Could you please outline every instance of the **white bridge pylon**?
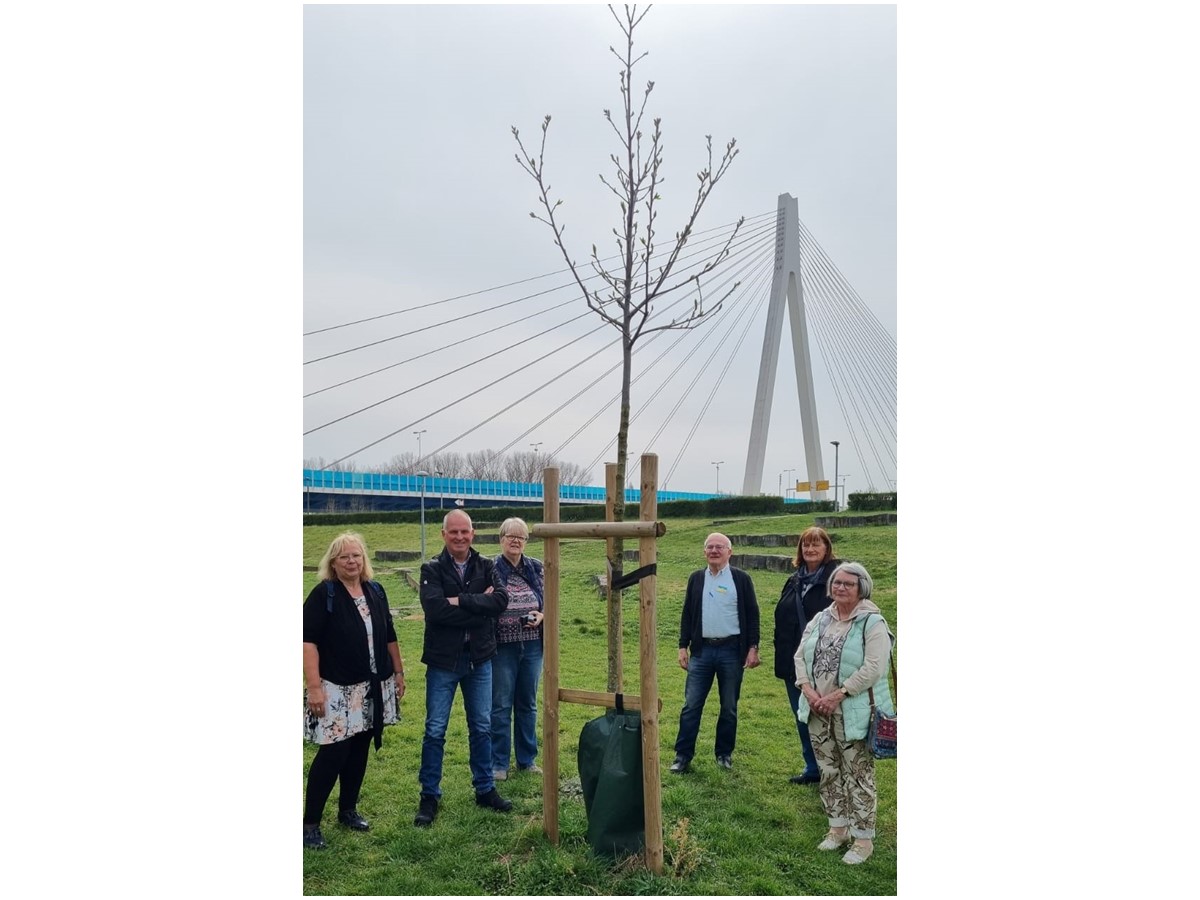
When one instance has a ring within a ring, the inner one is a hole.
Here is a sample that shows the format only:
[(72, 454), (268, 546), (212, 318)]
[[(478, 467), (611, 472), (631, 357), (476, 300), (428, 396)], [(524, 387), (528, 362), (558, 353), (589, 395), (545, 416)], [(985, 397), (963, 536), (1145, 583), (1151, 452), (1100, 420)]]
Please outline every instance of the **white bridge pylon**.
[[(817, 481), (824, 481), (823, 467), (801, 281), (798, 206), (796, 198), (784, 192), (778, 199), (775, 265), (765, 331), (742, 491), (744, 495), (759, 495), (762, 491), (763, 469), (783, 324), (783, 311), (785, 296), (789, 315), (805, 455), (805, 479), (815, 488)], [(810, 490), (810, 500), (826, 500), (827, 491)]]

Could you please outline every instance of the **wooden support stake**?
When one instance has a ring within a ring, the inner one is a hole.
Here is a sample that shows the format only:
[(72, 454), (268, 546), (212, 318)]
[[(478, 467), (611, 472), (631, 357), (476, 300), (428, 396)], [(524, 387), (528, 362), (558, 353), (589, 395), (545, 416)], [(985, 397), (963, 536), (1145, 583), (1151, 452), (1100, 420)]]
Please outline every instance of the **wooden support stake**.
[[(621, 592), (612, 590), (612, 571), (609, 565), (606, 582), (607, 602), (608, 675), (607, 686), (610, 691), (623, 692), (623, 621), (621, 605)], [(615, 506), (619, 488), (617, 480), (617, 463), (606, 463), (605, 469), (606, 477), (606, 521), (610, 523), (615, 522)], [(606, 542), (606, 560), (612, 560), (615, 552), (614, 537), (607, 537)]]
[[(650, 575), (640, 579), (640, 695), (646, 702), (641, 710), (645, 833), (647, 868), (656, 875), (662, 875), (664, 859), (664, 846), (661, 801), (661, 778), (659, 762), (659, 711), (656, 662), (656, 575)], [(656, 454), (643, 454), (641, 458), (641, 493), (640, 518), (643, 523), (657, 522), (657, 488), (658, 458)], [(657, 559), (656, 536), (642, 536), (639, 541), (639, 566), (655, 564)]]
[[(559, 845), (558, 811), (559, 709), (560, 610), (560, 543), (558, 537), (546, 536), (544, 544), (544, 606), (543, 639), (544, 643), (543, 688), (543, 809), (545, 833), (552, 844)], [(543, 523), (551, 524), (559, 523), (559, 468), (546, 466), (543, 473), (544, 499)]]

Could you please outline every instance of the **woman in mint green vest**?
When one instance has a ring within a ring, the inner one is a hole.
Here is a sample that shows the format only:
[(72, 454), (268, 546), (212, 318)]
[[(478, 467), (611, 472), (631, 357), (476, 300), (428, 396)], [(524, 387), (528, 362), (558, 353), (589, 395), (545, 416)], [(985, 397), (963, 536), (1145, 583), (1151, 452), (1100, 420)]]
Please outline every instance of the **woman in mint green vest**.
[(873, 852), (877, 800), (873, 760), (865, 741), (870, 718), (870, 690), (876, 706), (889, 713), (895, 712), (886, 677), (891, 646), (890, 631), (877, 606), (870, 601), (873, 584), (868, 571), (858, 562), (843, 562), (834, 569), (828, 582), (833, 603), (808, 623), (794, 658), (800, 698), (797, 713), (800, 722), (806, 722), (820, 769), (819, 791), (830, 827), (818, 850), (836, 850), (854, 841), (842, 858), (849, 865), (863, 863)]

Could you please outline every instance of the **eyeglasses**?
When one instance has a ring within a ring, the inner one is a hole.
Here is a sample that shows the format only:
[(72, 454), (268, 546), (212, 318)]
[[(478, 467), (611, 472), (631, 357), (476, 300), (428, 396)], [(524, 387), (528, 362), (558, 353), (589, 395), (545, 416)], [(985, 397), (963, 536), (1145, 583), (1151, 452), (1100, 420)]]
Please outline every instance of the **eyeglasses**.
[(858, 584), (857, 582), (836, 581), (836, 580), (831, 583), (832, 588), (837, 589), (851, 590), (857, 588)]
[(352, 553), (338, 556), (337, 560), (341, 562), (347, 562), (353, 560), (362, 559), (363, 555), (360, 553)]
[(722, 551), (731, 548), (725, 545), (710, 545), (712, 544), (704, 546), (706, 551)]
[(510, 541), (521, 543), (527, 542), (528, 538), (524, 536), (514, 535), (505, 535), (503, 539)]

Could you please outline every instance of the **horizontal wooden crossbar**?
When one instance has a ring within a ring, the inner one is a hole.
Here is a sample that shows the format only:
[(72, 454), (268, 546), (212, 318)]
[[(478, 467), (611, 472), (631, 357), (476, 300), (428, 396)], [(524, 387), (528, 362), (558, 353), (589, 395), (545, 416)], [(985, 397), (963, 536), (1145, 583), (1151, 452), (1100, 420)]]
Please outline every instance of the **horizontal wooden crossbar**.
[(580, 537), (604, 538), (661, 537), (666, 533), (666, 523), (659, 521), (631, 521), (627, 522), (567, 523), (552, 523), (544, 522), (533, 526), (530, 530), (532, 536), (542, 538)]
[[(616, 694), (609, 692), (598, 692), (568, 689), (559, 689), (558, 696), (560, 701), (612, 708), (616, 708)], [(622, 694), (624, 709), (641, 711), (641, 698), (636, 695)], [(663, 705), (660, 697), (657, 704), (658, 712), (662, 711)]]

